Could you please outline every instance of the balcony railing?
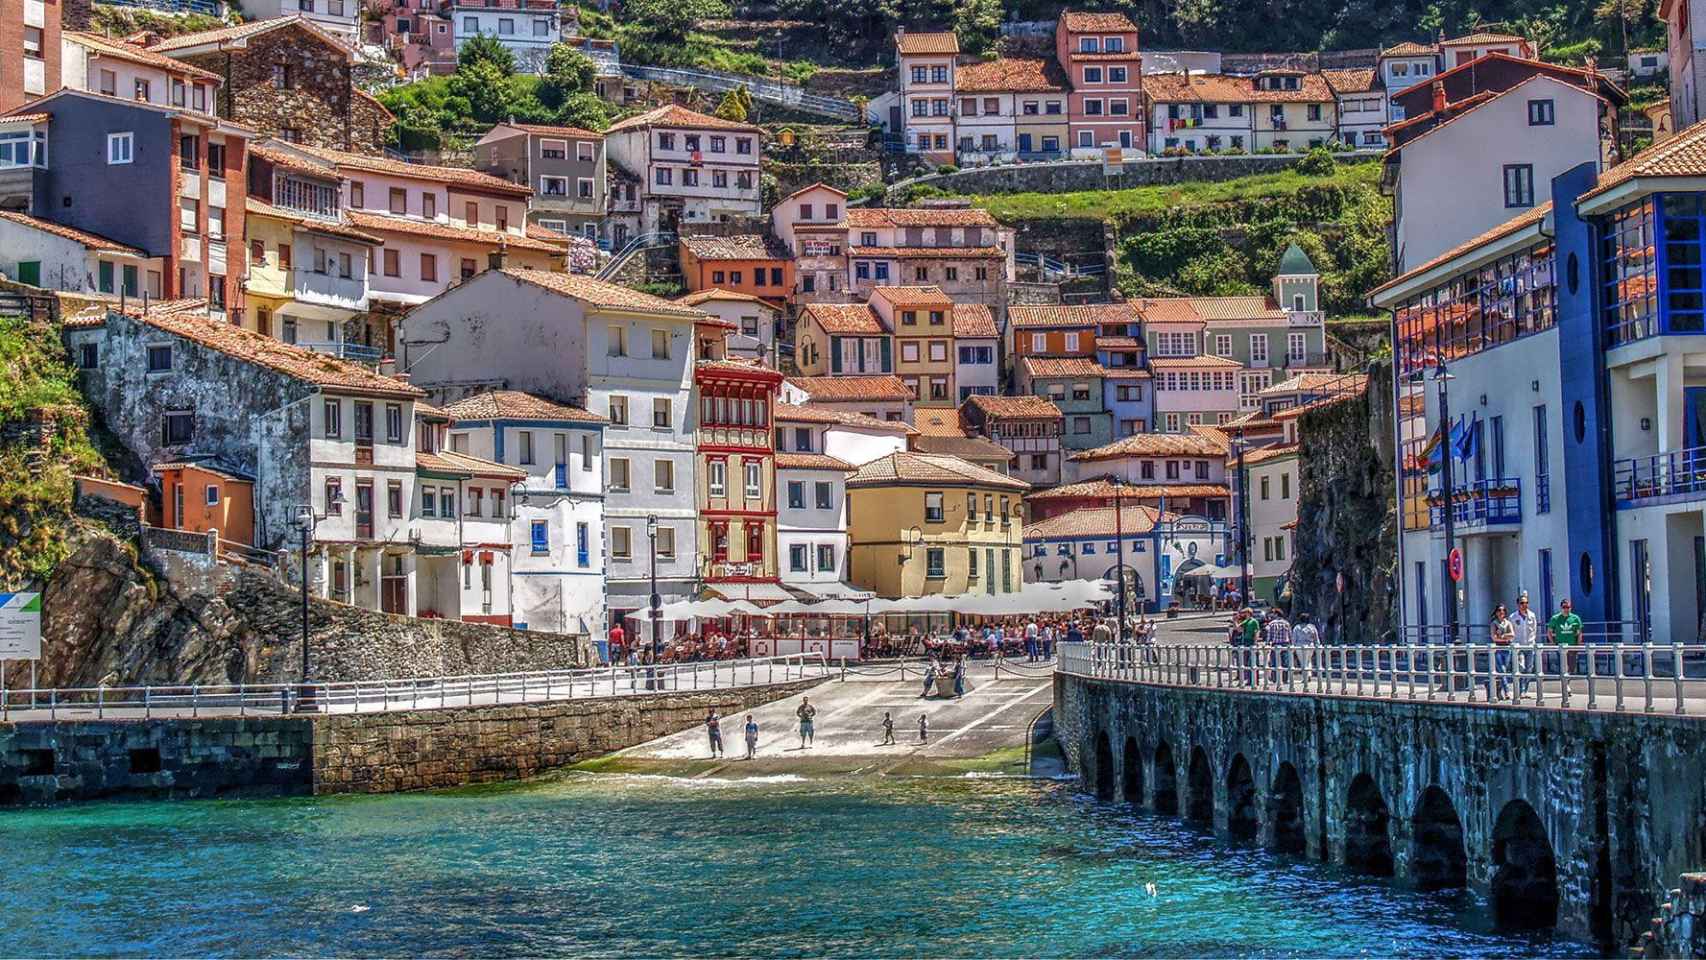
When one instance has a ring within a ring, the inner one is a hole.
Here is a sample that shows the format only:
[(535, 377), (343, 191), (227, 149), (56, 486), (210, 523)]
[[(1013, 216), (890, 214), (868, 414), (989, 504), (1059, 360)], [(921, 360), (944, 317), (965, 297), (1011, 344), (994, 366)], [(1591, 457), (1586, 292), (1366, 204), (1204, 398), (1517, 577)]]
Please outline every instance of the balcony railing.
[(340, 214), (340, 195), (337, 186), (307, 182), (288, 177), (281, 177), (275, 183), (274, 204), (281, 208), (320, 218), (336, 220)]
[[(1454, 525), (1464, 528), (1470, 528), (1521, 523), (1522, 518), (1520, 480), (1514, 477), (1486, 479), (1458, 485), (1452, 504)], [(1444, 526), (1445, 506), (1440, 491), (1434, 490), (1429, 495), (1431, 525), (1437, 528)]]
[(1696, 447), (1643, 457), (1622, 459), (1614, 462), (1613, 474), (1615, 495), (1619, 506), (1659, 502), (1676, 502), (1706, 498), (1706, 447)]
[[(357, 344), (323, 341), (296, 341), (295, 345), (312, 351), (362, 363), (377, 364), (383, 357), (383, 352), (380, 348)], [(371, 442), (370, 437), (367, 442)]]

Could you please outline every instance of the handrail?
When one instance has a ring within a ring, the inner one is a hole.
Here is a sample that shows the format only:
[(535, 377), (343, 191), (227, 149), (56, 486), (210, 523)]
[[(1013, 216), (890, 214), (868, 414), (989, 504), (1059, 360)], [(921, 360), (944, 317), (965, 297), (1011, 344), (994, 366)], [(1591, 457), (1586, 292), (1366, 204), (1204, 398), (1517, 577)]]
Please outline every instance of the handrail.
[(677, 242), (676, 234), (669, 232), (653, 232), (639, 235), (630, 240), (620, 251), (613, 255), (608, 263), (595, 275), (595, 279), (608, 280), (620, 271), (630, 257), (644, 250), (672, 246)]
[(1169, 687), (1403, 701), (1453, 702), (1493, 707), (1585, 709), (1706, 717), (1706, 644), (1605, 643), (1563, 646), (1553, 644), (1477, 645), (1279, 645), (1235, 646), (1061, 643), (1057, 672), (1073, 676)]
[(249, 715), (285, 715), (293, 713), (360, 713), (569, 700), (665, 692), (757, 687), (830, 676), (829, 660), (820, 651), (767, 657), (623, 667), (613, 666), (490, 674), (355, 681), (201, 685), (194, 684), (0, 690), (0, 720), (14, 721), (103, 718), (146, 719), (158, 716)]
[(1673, 497), (1695, 498), (1706, 496), (1706, 447), (1692, 447), (1645, 456), (1619, 459), (1613, 462), (1613, 484), (1616, 500), (1621, 503), (1630, 503), (1639, 500)]

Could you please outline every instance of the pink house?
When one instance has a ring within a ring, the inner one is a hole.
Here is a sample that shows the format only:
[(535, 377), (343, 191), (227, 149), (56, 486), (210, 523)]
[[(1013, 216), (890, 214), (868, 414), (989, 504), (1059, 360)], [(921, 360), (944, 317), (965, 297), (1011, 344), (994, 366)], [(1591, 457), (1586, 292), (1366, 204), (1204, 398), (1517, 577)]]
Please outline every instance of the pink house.
[(1071, 90), (1068, 106), (1069, 135), (1073, 156), (1095, 156), (1110, 148), (1141, 152), (1146, 144), (1141, 70), (1137, 27), (1125, 14), (1064, 11), (1058, 19), (1055, 36), (1057, 60), (1068, 76)]
[(382, 45), (400, 58), (405, 73), (411, 77), (433, 74), (453, 73), (456, 65), (456, 45), (451, 20), (441, 12), (439, 0), (378, 0), (370, 8), (377, 18), (366, 24), (368, 42)]

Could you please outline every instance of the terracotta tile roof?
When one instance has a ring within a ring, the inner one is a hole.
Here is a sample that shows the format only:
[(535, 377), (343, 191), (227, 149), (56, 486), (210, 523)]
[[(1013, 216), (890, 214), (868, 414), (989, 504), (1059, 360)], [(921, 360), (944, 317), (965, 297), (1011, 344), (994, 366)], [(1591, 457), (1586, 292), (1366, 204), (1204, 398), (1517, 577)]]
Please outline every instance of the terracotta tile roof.
[[(1450, 68), (1438, 74), (1432, 79), (1436, 82), (1445, 81), (1461, 73), (1471, 73), (1494, 62), (1501, 61), (1530, 68), (1538, 74), (1549, 75), (1559, 79), (1570, 78), (1592, 84), (1592, 88), (1584, 86), (1620, 106), (1628, 101), (1628, 95), (1603, 73), (1497, 52), (1489, 52), (1469, 61)], [(1417, 84), (1400, 93), (1406, 97), (1424, 86)]]
[(1440, 41), (1440, 46), (1481, 45), (1500, 43), (1511, 43), (1526, 44), (1527, 40), (1520, 36), (1512, 34), (1491, 32), (1479, 32), (1452, 39), (1447, 39)]
[(1158, 521), (1164, 518), (1169, 521), (1177, 517), (1173, 514), (1162, 515), (1160, 509), (1127, 502), (1121, 504), (1116, 522), (1114, 505), (1074, 510), (1025, 525), (1023, 537), (1027, 540), (1096, 538), (1101, 539), (1114, 539), (1117, 533), (1127, 536), (1152, 532)]
[(0, 116), (0, 123), (37, 123), (50, 120), (52, 115), (47, 112), (33, 112)]
[(987, 486), (1022, 491), (1030, 489), (1028, 483), (953, 456), (912, 452), (896, 452), (861, 466), (847, 481), (848, 487), (865, 486), (950, 484)]
[(266, 368), (293, 378), (339, 392), (409, 399), (426, 396), (424, 391), (405, 382), (381, 375), (364, 366), (279, 341), (263, 334), (194, 314), (185, 310), (162, 305), (151, 309), (139, 318), (143, 323), (247, 363)]
[(872, 208), (856, 207), (845, 210), (845, 224), (852, 228), (967, 226), (999, 227), (999, 223), (985, 209), (957, 207), (927, 208)]
[(348, 211), (345, 216), (351, 226), (364, 232), (395, 233), (472, 244), (495, 248), (501, 245), (516, 249), (562, 254), (566, 249), (560, 244), (514, 234), (390, 216)]
[(762, 133), (762, 129), (749, 123), (733, 121), (697, 112), (675, 104), (669, 104), (617, 122), (607, 128), (606, 136), (627, 130), (660, 127), (708, 129)]
[(728, 300), (754, 303), (774, 311), (774, 306), (760, 298), (747, 293), (711, 287), (675, 299), (677, 303), (696, 307), (706, 302), (716, 300)]
[(840, 410), (812, 403), (804, 404), (790, 404), (777, 402), (774, 406), (773, 419), (779, 422), (802, 422), (834, 424), (855, 428), (893, 433), (912, 434), (914, 429), (904, 422), (880, 420), (861, 413)]
[[(1228, 484), (1158, 484), (1129, 482), (1118, 485), (1121, 500), (1158, 500), (1163, 497), (1175, 499), (1226, 497), (1231, 496)], [(1113, 498), (1117, 486), (1105, 477), (1038, 491), (1028, 496), (1027, 500), (1048, 499)]]
[(974, 395), (967, 399), (966, 403), (977, 406), (991, 419), (1048, 418), (1063, 418), (1062, 412), (1056, 404), (1045, 397), (1027, 394), (1014, 396)]
[(1153, 376), (1148, 370), (1140, 368), (1125, 366), (1127, 367), (1106, 367), (1104, 376), (1110, 379), (1148, 379)]
[(1151, 357), (1150, 362), (1151, 368), (1172, 369), (1184, 369), (1210, 367), (1243, 369), (1243, 364), (1235, 359), (1204, 354), (1191, 357)]
[(783, 198), (784, 201), (791, 199), (813, 190), (822, 189), (836, 194), (842, 197), (847, 197), (847, 192), (828, 184), (820, 181), (808, 185), (797, 190)]
[(816, 402), (846, 402), (911, 400), (911, 392), (899, 377), (891, 374), (877, 375), (846, 375), (788, 378), (788, 382), (803, 391)]
[(467, 421), (495, 420), (568, 421), (595, 423), (608, 423), (607, 418), (591, 412), (582, 407), (561, 403), (536, 395), (514, 390), (498, 390), (469, 396), (445, 408), (445, 413), (456, 420)]
[(145, 251), (98, 235), (41, 219), (21, 212), (0, 209), (1, 219), (63, 238), (79, 244), (91, 250), (116, 252), (139, 257), (147, 257)]
[[(62, 320), (61, 327), (67, 330), (100, 328), (106, 324), (108, 315), (121, 312), (119, 308), (120, 298), (112, 294), (80, 293), (79, 299), (97, 299), (98, 303)], [(205, 298), (185, 298), (171, 301), (148, 301), (148, 315), (163, 315), (175, 313), (192, 313), (205, 319), (207, 315), (207, 302)], [(122, 312), (127, 316), (139, 319), (144, 313), (142, 300), (127, 298)]]
[(1263, 295), (1250, 296), (1194, 297), (1189, 299), (1193, 308), (1205, 321), (1214, 322), (1249, 320), (1268, 322), (1284, 322), (1287, 318), (1286, 312), (1270, 297)]
[(507, 127), (531, 134), (549, 137), (567, 137), (602, 140), (604, 134), (581, 128), (569, 126), (557, 126), (515, 122), (511, 121), (498, 124), (496, 126)]
[(747, 234), (731, 236), (694, 235), (680, 238), (680, 245), (701, 260), (779, 260), (792, 259), (792, 252), (779, 239), (759, 234)]
[(1075, 454), (1068, 458), (1074, 461), (1092, 461), (1130, 457), (1217, 457), (1226, 455), (1226, 446), (1209, 437), (1196, 433), (1165, 434), (1161, 432), (1129, 436), (1100, 447)]
[[(1243, 462), (1246, 467), (1253, 466), (1271, 460), (1297, 455), (1300, 449), (1299, 445), (1294, 443), (1263, 447), (1246, 451), (1243, 458)], [(1236, 458), (1228, 458), (1228, 465), (1236, 463)]]
[(717, 379), (716, 375), (733, 376), (751, 381), (767, 381), (778, 385), (784, 378), (780, 372), (756, 359), (734, 357), (722, 359), (698, 360), (694, 366), (696, 376), (700, 374), (712, 375), (710, 379)]
[[(1384, 155), (1389, 158), (1411, 145), (1446, 128), (1491, 102), (1525, 90), (1530, 84), (1543, 83), (1556, 83), (1575, 87), (1590, 96), (1598, 97), (1598, 94), (1544, 73), (1538, 73), (1514, 85), (1498, 92), (1485, 91), (1449, 104), (1444, 112), (1451, 115), (1436, 124), (1411, 136), (1393, 137), (1394, 131), (1401, 131), (1410, 127), (1408, 121), (1386, 127), (1385, 131), (1394, 144)], [(1434, 111), (1430, 116), (1440, 115), (1440, 111)]]
[(553, 271), (504, 268), (501, 272), (510, 278), (599, 307), (634, 310), (699, 321), (705, 316), (701, 311), (649, 294), (582, 275)]
[(782, 469), (832, 470), (836, 471), (850, 472), (854, 469), (852, 465), (840, 459), (826, 454), (777, 452), (774, 458), (775, 468)]
[(383, 244), (383, 239), (372, 234), (362, 232), (341, 221), (332, 221), (309, 217), (303, 214), (275, 206), (249, 196), (245, 202), (247, 214), (273, 218), (301, 226), (305, 230), (341, 237), (369, 244)]
[(1078, 328), (1098, 326), (1103, 321), (1102, 316), (1095, 307), (1055, 305), (1023, 306), (1010, 306), (1008, 313), (1010, 325), (1014, 329)]
[(339, 180), (340, 176), (334, 165), (314, 158), (303, 157), (283, 149), (278, 149), (273, 146), (274, 141), (269, 140), (250, 145), (247, 152), (250, 158), (262, 159), (282, 168), (313, 174), (334, 181)]
[(1097, 348), (1118, 351), (1127, 351), (1140, 348), (1140, 343), (1136, 338), (1124, 336), (1097, 336)]
[(1059, 15), (1058, 26), (1064, 26), (1069, 32), (1136, 32), (1138, 28), (1125, 14), (1114, 12), (1095, 12), (1064, 11)]
[(880, 296), (896, 307), (952, 307), (953, 301), (937, 286), (883, 286), (875, 287), (872, 292), (873, 297)]
[(980, 437), (924, 435), (912, 438), (912, 448), (915, 452), (953, 456), (975, 461), (999, 460), (1004, 464), (1012, 459), (1013, 453), (999, 443)]
[(1209, 440), (1224, 449), (1231, 449), (1231, 436), (1215, 425), (1197, 424), (1188, 426), (1188, 431)]
[(995, 320), (989, 307), (983, 304), (965, 304), (957, 303), (953, 306), (952, 315), (954, 337), (967, 339), (980, 338), (995, 338), (999, 336)]
[(1340, 94), (1347, 93), (1365, 93), (1376, 89), (1377, 72), (1372, 67), (1363, 69), (1337, 69), (1323, 70), (1322, 74), (1331, 89)]
[(1603, 174), (1595, 186), (1581, 196), (1578, 203), (1610, 191), (1630, 179), (1658, 177), (1706, 177), (1706, 121), (1700, 121), (1688, 127), (1662, 142), (1649, 147)]
[(953, 409), (920, 409), (915, 411), (913, 426), (922, 437), (963, 437), (967, 435), (960, 422), (958, 411)]
[(1360, 398), (1360, 394), (1341, 394), (1311, 403), (1275, 412), (1272, 416), (1273, 421), (1280, 422), (1296, 419), (1313, 410)]
[(812, 318), (829, 334), (879, 335), (889, 332), (877, 312), (865, 304), (843, 304), (813, 303), (805, 306), (803, 315)]
[(1216, 74), (1186, 74), (1168, 73), (1147, 75), (1143, 78), (1144, 92), (1155, 102), (1242, 103), (1324, 103), (1333, 101), (1335, 96), (1326, 79), (1320, 73), (1302, 73), (1298, 89), (1286, 90), (1260, 89), (1253, 77)]
[(1359, 373), (1327, 373), (1305, 372), (1262, 390), (1259, 395), (1265, 396), (1299, 392), (1329, 391), (1333, 392), (1362, 393), (1367, 383), (1367, 375)]
[(1000, 259), (1006, 254), (998, 247), (870, 247), (853, 246), (848, 249), (849, 255), (857, 257), (961, 259)]
[[(731, 320), (726, 320), (711, 314), (707, 314), (702, 318), (695, 319), (695, 328), (718, 328), (726, 330), (738, 330), (738, 324)], [(687, 298), (678, 298), (676, 302), (685, 304)]]
[(150, 49), (167, 52), (212, 44), (220, 44), (244, 41), (254, 36), (288, 26), (300, 26), (312, 34), (348, 55), (354, 55), (348, 44), (325, 30), (306, 17), (297, 15), (247, 22), (233, 26), (180, 35), (163, 39), (153, 45)]
[(1381, 50), (1379, 57), (1392, 57), (1425, 56), (1435, 54), (1435, 48), (1431, 45), (1410, 41), (1406, 41)]
[(523, 470), (447, 449), (432, 453), (416, 451), (416, 470), (429, 473), (512, 480), (525, 480), (528, 474)]
[(1382, 293), (1474, 251), (1478, 248), (1519, 232), (1540, 222), (1551, 211), (1552, 201), (1546, 201), (1520, 215), (1495, 226), (1370, 291), (1367, 298), (1372, 302)]
[(956, 54), (960, 51), (957, 36), (952, 32), (905, 32), (896, 34), (897, 50), (901, 55), (928, 54)]
[(1019, 360), (1022, 371), (1031, 378), (1070, 377), (1102, 377), (1106, 375), (1106, 369), (1096, 360), (1086, 357), (1048, 357), (1026, 356)]
[(1003, 58), (960, 66), (955, 72), (955, 90), (964, 93), (1028, 92), (1044, 92), (1063, 91), (1067, 88), (1065, 78), (1054, 58)]
[(409, 163), (385, 158), (334, 150), (300, 143), (290, 143), (283, 146), (342, 168), (478, 189), (522, 197), (532, 197), (532, 188), (467, 168)]
[(1268, 419), (1258, 410), (1248, 412), (1219, 425), (1223, 432), (1229, 432), (1235, 429), (1241, 429), (1257, 426), (1268, 426), (1273, 425), (1274, 421)]
[(152, 67), (171, 73), (221, 83), (224, 79), (218, 74), (179, 61), (139, 45), (111, 39), (95, 34), (77, 31), (63, 31), (62, 38), (90, 49), (101, 55), (109, 56)]
[(1133, 303), (1145, 323), (1203, 323), (1205, 318), (1197, 311), (1192, 298), (1144, 298)]

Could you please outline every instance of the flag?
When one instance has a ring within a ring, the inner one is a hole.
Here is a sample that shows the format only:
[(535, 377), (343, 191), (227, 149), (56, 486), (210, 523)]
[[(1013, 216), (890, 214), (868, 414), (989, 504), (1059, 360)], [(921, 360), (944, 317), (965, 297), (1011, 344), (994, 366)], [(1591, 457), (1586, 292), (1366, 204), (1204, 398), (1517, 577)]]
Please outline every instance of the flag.
[(1480, 431), (1480, 424), (1478, 416), (1472, 414), (1460, 425), (1461, 435), (1455, 438), (1454, 447), (1454, 452), (1457, 459), (1467, 462), (1475, 456), (1478, 448)]
[(1437, 428), (1418, 454), (1417, 459), (1426, 466), (1429, 473), (1438, 472), (1441, 468), (1441, 461), (1439, 456), (1445, 434), (1443, 427)]

